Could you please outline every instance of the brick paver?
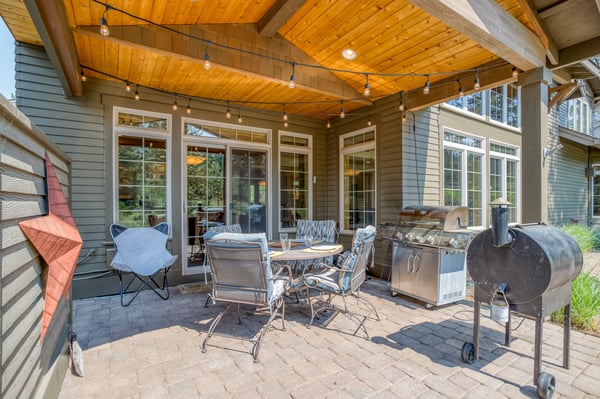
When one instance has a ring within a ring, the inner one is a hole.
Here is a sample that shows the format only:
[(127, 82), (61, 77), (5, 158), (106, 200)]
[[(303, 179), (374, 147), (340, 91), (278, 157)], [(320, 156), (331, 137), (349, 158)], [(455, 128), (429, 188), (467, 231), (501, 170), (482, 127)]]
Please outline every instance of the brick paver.
[[(281, 330), (281, 322), (277, 320), (263, 342), (259, 363), (254, 363), (250, 352), (251, 344), (225, 335), (250, 337), (257, 332), (263, 319), (249, 317), (251, 309), (242, 311), (243, 326), (238, 325), (233, 317), (225, 316), (205, 354), (199, 350), (211, 319), (224, 305), (218, 304), (204, 308), (206, 292), (173, 288), (171, 298), (164, 302), (150, 292), (143, 292), (129, 308), (121, 308), (117, 297), (94, 298), (74, 301), (74, 330), (84, 351), (85, 378), (67, 374), (60, 395), (60, 399), (138, 398), (307, 398), (536, 398), (533, 373), (534, 320), (526, 320), (512, 335), (513, 340), (509, 348), (503, 347), (504, 337), (503, 328), (488, 318), (482, 309), (480, 359), (469, 365), (462, 362), (460, 352), (463, 343), (472, 340), (473, 309), (470, 301), (430, 309), (401, 296), (391, 297), (388, 282), (371, 279), (364, 284), (363, 295), (375, 304), (381, 316), (381, 321), (367, 320), (371, 340), (352, 335), (354, 323), (341, 314), (324, 329), (320, 320), (310, 329), (306, 327), (306, 307), (290, 301), (286, 308), (286, 331)], [(571, 368), (562, 369), (562, 327), (546, 322), (544, 326), (544, 337), (542, 370), (555, 375), (557, 385), (554, 398), (600, 398), (600, 337), (571, 331)]]

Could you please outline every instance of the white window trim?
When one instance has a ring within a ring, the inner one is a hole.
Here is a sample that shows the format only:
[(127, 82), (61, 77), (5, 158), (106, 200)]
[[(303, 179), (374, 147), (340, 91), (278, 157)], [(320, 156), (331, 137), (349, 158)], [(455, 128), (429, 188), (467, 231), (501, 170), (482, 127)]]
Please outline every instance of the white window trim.
[[(281, 168), (281, 151), (304, 154), (308, 154), (308, 218), (312, 220), (313, 210), (313, 159), (313, 137), (310, 135), (288, 131), (280, 130), (278, 132), (278, 159), (279, 171)], [(296, 228), (295, 227), (285, 228), (281, 228), (281, 188), (280, 173), (278, 179), (279, 183), (278, 185), (279, 189), (277, 197), (277, 225), (280, 232), (295, 232)], [(281, 144), (281, 137), (285, 135), (307, 139), (308, 143), (308, 147), (303, 147)]]
[[(171, 137), (172, 123), (171, 115), (129, 108), (117, 107), (113, 107), (113, 125), (112, 146), (113, 162), (112, 179), (113, 183), (112, 192), (113, 214), (113, 223), (119, 223), (118, 178), (119, 163), (118, 152), (118, 136), (123, 135), (146, 138), (163, 139), (166, 141), (166, 190), (167, 194), (166, 203), (166, 220), (172, 227), (172, 183), (171, 179), (172, 161), (172, 141)], [(144, 115), (163, 118), (167, 120), (167, 130), (162, 130), (118, 125), (118, 116), (119, 112), (125, 112), (140, 115)], [(170, 229), (170, 235), (173, 235), (173, 229)]]
[(517, 161), (517, 173), (516, 180), (517, 194), (516, 192), (517, 200), (517, 204), (513, 204), (516, 208), (516, 221), (520, 223), (521, 213), (521, 161), (520, 156), (521, 152), (519, 146), (509, 144), (493, 140), (490, 140), (490, 148), (492, 144), (515, 149), (516, 151), (516, 155), (514, 155), (496, 152), (490, 149), (489, 153), (489, 157), (503, 160), (502, 161), (502, 174), (504, 181), (503, 183), (502, 194), (503, 199), (507, 197), (506, 192), (506, 160)]
[[(482, 212), (482, 226), (470, 226), (473, 227), (483, 227), (487, 226), (487, 213), (486, 211), (488, 202), (487, 187), (488, 187), (486, 153), (486, 138), (467, 133), (451, 128), (442, 128), (442, 140), (443, 150), (448, 149), (458, 150), (462, 152), (466, 155), (470, 153), (478, 154), (482, 156), (482, 190), (481, 194), (482, 202), (481, 206)], [(446, 132), (452, 133), (481, 141), (481, 148), (474, 147), (444, 140), (444, 136)], [(461, 179), (464, 182), (461, 187), (461, 196), (463, 199), (461, 206), (468, 206), (467, 176), (468, 170), (468, 161), (467, 156), (463, 156), (461, 167)], [(443, 159), (441, 163), (442, 175), (441, 183), (442, 187), (442, 203), (443, 203), (445, 184), (443, 177), (444, 166)]]
[[(339, 203), (339, 219), (340, 233), (351, 234), (355, 231), (353, 230), (344, 229), (344, 192), (344, 164), (343, 159), (346, 154), (360, 151), (373, 149), (375, 152), (375, 164), (377, 165), (377, 161), (376, 139), (377, 133), (375, 125), (369, 127), (350, 132), (339, 136), (339, 151), (340, 155), (338, 159), (339, 165), (339, 182), (338, 186), (340, 194)], [(366, 133), (372, 131), (374, 136), (373, 140), (365, 143), (361, 143), (348, 146), (344, 146), (344, 140), (349, 137), (355, 136)], [(377, 174), (377, 166), (375, 168), (375, 204), (377, 204), (377, 185), (378, 181)], [(376, 205), (375, 210), (375, 220), (376, 222), (379, 211)]]

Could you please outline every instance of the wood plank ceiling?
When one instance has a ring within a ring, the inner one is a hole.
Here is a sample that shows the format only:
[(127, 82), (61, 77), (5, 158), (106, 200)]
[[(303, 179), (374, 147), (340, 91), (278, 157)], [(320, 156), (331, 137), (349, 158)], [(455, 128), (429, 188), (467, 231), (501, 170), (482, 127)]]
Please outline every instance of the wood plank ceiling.
[[(342, 106), (346, 113), (362, 113), (361, 109), (377, 99), (402, 92), (419, 96), (428, 76), (437, 100), (457, 95), (459, 84), (470, 92), (475, 75), (481, 76), (484, 87), (510, 80), (510, 70), (514, 64), (522, 70), (545, 64), (548, 39), (526, 0), (483, 0), (472, 8), (466, 0), (455, 1), (452, 6), (467, 8), (453, 13), (446, 10), (448, 0), (264, 0), (242, 1), (220, 0), (109, 0), (105, 3), (95, 0), (64, 0), (56, 12), (63, 15), (64, 22), (56, 29), (52, 24), (60, 24), (60, 15), (47, 22), (53, 12), (40, 0), (4, 0), (0, 6), (0, 13), (17, 41), (35, 44), (53, 40), (58, 55), (66, 56), (88, 76), (138, 84), (141, 97), (151, 88), (174, 95), (182, 103), (199, 98), (229, 101), (232, 112), (249, 107), (266, 109), (320, 119), (331, 119), (339, 116)], [(54, 39), (62, 28), (71, 38), (75, 48), (70, 55), (68, 43)], [(472, 19), (481, 19), (465, 30), (459, 14), (474, 13)], [(104, 15), (110, 30), (110, 36), (99, 35), (99, 22)], [(507, 33), (493, 31), (494, 22), (485, 18), (501, 19), (500, 28), (514, 27)], [(342, 58), (341, 52), (350, 47), (358, 55), (352, 62)], [(494, 37), (514, 34), (514, 46), (507, 46), (510, 35), (496, 41)], [(39, 36), (32, 34), (41, 24), (48, 28)], [(203, 66), (207, 53), (212, 66), (208, 71)], [(288, 83), (293, 73), (297, 87), (290, 89)], [(370, 88), (370, 96), (363, 95), (367, 78)], [(420, 100), (419, 106), (426, 106), (428, 101)]]

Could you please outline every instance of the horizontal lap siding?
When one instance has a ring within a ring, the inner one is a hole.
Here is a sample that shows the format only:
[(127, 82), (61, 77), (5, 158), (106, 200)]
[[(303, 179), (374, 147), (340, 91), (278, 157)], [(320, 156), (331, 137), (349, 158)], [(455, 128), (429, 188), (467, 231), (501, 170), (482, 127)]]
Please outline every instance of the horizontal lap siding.
[(56, 396), (60, 387), (48, 382), (64, 379), (68, 364), (66, 339), (70, 326), (69, 321), (70, 297), (61, 300), (43, 342), (40, 342), (41, 324), (44, 302), (43, 293), (48, 267), (18, 225), (20, 221), (39, 217), (48, 214), (45, 162), (45, 152), (49, 155), (65, 196), (69, 197), (69, 160), (56, 146), (35, 127), (31, 128), (31, 122), (15, 108), (0, 98), (0, 185), (1, 189), (0, 212), (1, 261), (0, 288), (0, 343), (1, 347), (0, 384), (0, 397), (13, 398), (19, 397)]
[[(105, 163), (105, 155), (106, 137), (104, 131), (104, 111), (100, 95), (93, 84), (86, 85), (83, 96), (79, 98), (65, 98), (61, 85), (42, 47), (21, 44), (17, 46), (16, 88), (19, 108), (54, 142), (72, 158), (71, 171), (72, 195), (71, 210), (83, 240), (80, 258), (91, 253), (84, 263), (77, 266), (76, 274), (92, 271), (109, 271), (106, 264), (104, 243), (107, 239), (106, 226), (106, 215), (110, 214), (106, 202), (106, 187), (107, 171)], [(77, 281), (74, 285), (76, 297), (79, 292)], [(119, 286), (114, 282), (114, 288)], [(111, 270), (109, 276), (113, 278)], [(89, 286), (85, 290), (89, 292)]]

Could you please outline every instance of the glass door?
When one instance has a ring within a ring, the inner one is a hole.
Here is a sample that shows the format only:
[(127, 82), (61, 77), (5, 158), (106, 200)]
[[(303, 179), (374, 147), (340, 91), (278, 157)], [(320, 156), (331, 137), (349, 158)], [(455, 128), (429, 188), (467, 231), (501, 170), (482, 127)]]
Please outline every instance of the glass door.
[(268, 186), (267, 171), (267, 152), (262, 150), (231, 149), (231, 217), (232, 223), (240, 223), (243, 232), (266, 232), (268, 224), (267, 221)]
[(193, 274), (201, 272), (205, 272), (204, 249), (202, 236), (209, 227), (222, 225), (227, 223), (226, 195), (226, 151), (224, 147), (218, 148), (201, 145), (195, 145), (187, 144), (186, 149), (186, 204), (186, 222), (183, 226), (185, 241), (187, 264), (184, 265), (184, 274)]
[(183, 229), (185, 259), (182, 266), (184, 275), (209, 272), (205, 262), (203, 234), (212, 227), (230, 224), (240, 224), (243, 232), (267, 232), (268, 177), (267, 168), (268, 151), (264, 150), (254, 150), (202, 144), (195, 144), (187, 142), (186, 147), (184, 175), (185, 211)]

